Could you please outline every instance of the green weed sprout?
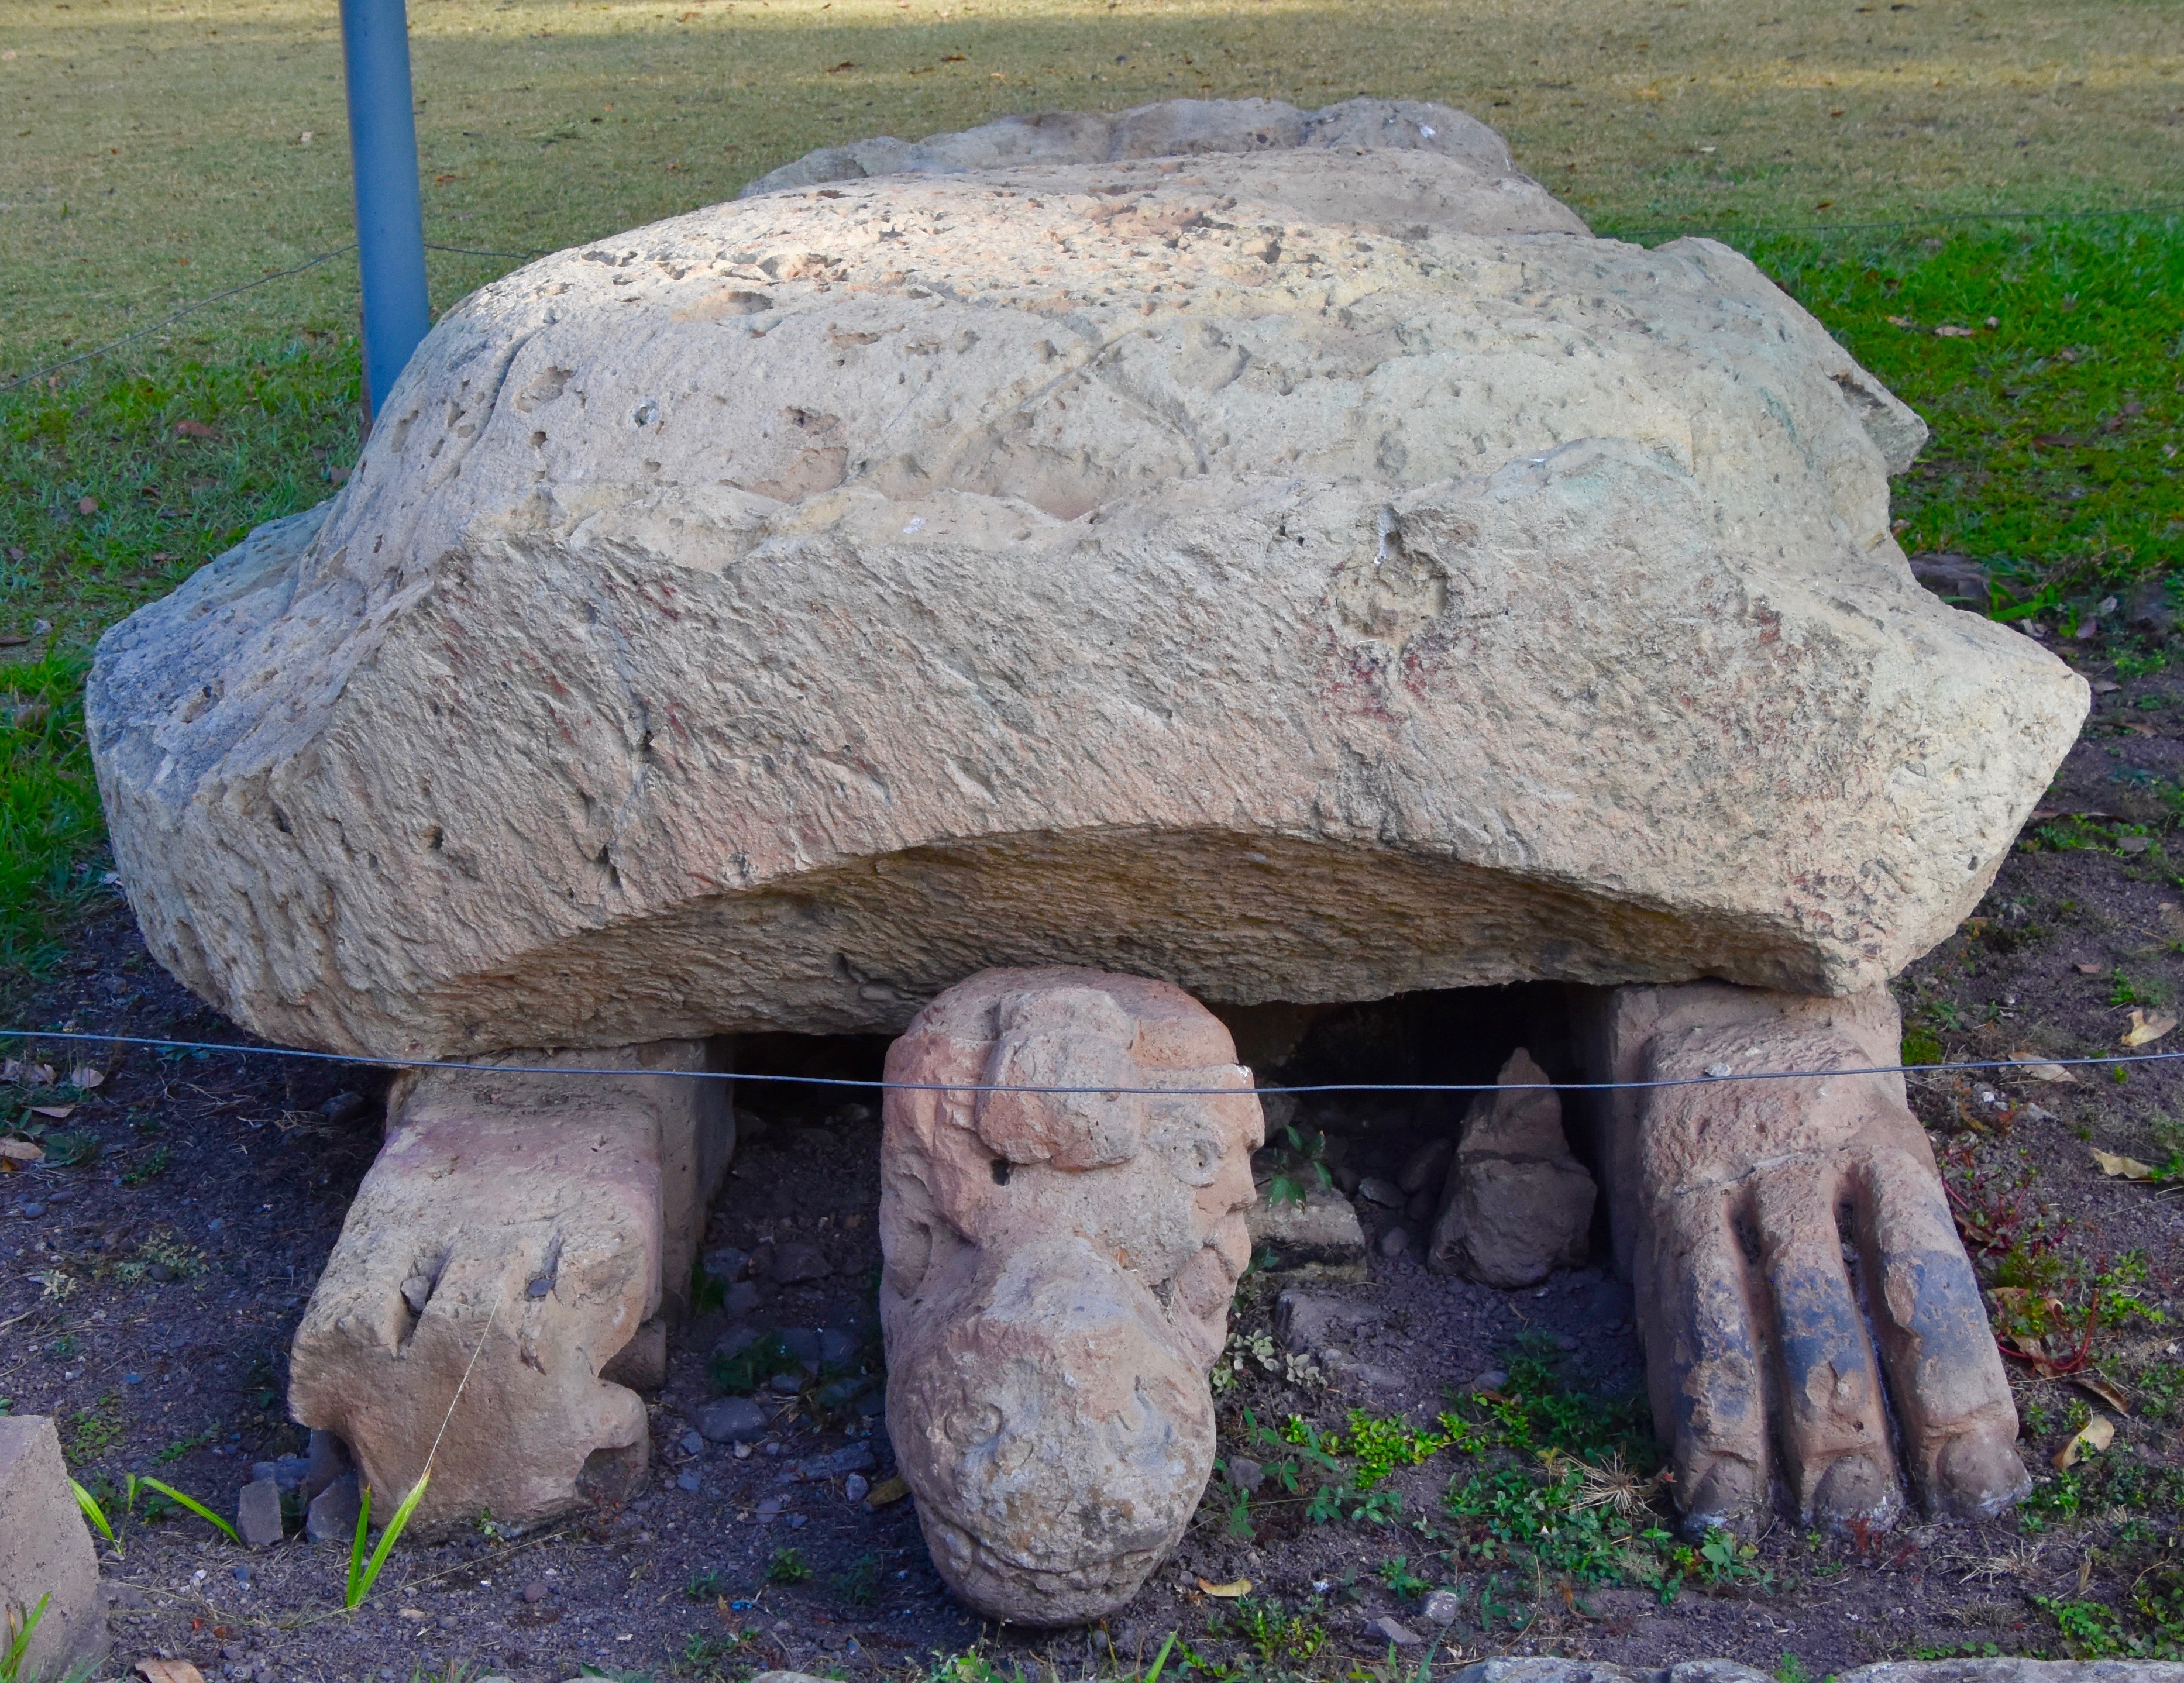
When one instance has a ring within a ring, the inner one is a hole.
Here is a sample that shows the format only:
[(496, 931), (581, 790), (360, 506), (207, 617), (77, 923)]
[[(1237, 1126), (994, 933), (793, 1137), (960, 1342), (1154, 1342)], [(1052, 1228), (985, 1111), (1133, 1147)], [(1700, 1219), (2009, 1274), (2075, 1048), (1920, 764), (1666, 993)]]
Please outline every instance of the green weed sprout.
[(0, 1683), (19, 1683), (29, 1646), (50, 1602), (50, 1592), (42, 1596), (36, 1607), (25, 1613), (16, 1608), (5, 1608), (4, 1625), (0, 1625), (0, 1633), (7, 1638), (5, 1647), (0, 1649)]
[(1157, 1683), (1162, 1673), (1178, 1638), (1178, 1632), (1170, 1630), (1150, 1670), (1145, 1676), (1143, 1683)]
[(154, 1478), (145, 1476), (136, 1481), (142, 1486), (153, 1490), (168, 1497), (208, 1522), (226, 1535), (231, 1541), (239, 1542), (239, 1537), (232, 1525), (199, 1501)]
[(123, 1556), (124, 1551), (99, 1502), (82, 1484), (71, 1478), (70, 1482), (77, 1503), (88, 1521), (114, 1550), (117, 1558)]
[(391, 1550), (404, 1530), (430, 1481), (429, 1457), (427, 1464), (382, 1531), (377, 1546), (367, 1554), (371, 1491), (367, 1485), (360, 1491), (359, 1510), (354, 1541), (344, 1602), (345, 1609), (353, 1611), (369, 1594)]

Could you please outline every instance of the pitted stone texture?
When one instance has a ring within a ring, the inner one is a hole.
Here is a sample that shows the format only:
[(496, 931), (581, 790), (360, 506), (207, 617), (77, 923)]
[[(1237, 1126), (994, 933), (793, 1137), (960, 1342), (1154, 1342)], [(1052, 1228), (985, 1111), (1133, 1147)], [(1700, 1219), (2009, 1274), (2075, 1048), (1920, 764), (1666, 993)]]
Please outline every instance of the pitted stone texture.
[[(2009, 1658), (1919, 1662), (1881, 1662), (1839, 1673), (1838, 1683), (2184, 1683), (2184, 1663), (2138, 1661), (2046, 1661)], [(1695, 1660), (1661, 1668), (1550, 1658), (1501, 1658), (1475, 1663), (1456, 1673), (1451, 1683), (1769, 1683), (1768, 1674), (1727, 1659)]]
[[(1215, 1434), (1206, 1373), (1224, 1344), (1228, 1303), (1251, 1251), (1243, 1212), (1253, 1198), (1249, 1156), (1264, 1138), (1260, 1107), (1226, 1028), (1179, 989), (1132, 978), (1061, 968), (983, 972), (936, 998), (889, 1050), (887, 1078), (944, 1090), (889, 1090), (883, 1110), (881, 1312), (888, 1351), (888, 1428), (936, 1567), (957, 1595), (985, 1616), (1045, 1626), (1095, 1618), (1126, 1602), (1181, 1535), (1210, 1475)], [(1051, 1094), (945, 1090), (955, 1084), (1093, 1089)], [(1212, 1095), (1132, 1094), (1132, 1089), (1219, 1089)]]
[[(1422, 150), (1452, 158), (1502, 183), (1511, 197), (1545, 200), (1544, 190), (1517, 171), (1502, 137), (1467, 114), (1435, 103), (1361, 98), (1310, 112), (1270, 99), (1167, 101), (1116, 114), (1056, 112), (1008, 116), (971, 130), (934, 135), (914, 144), (885, 136), (814, 151), (747, 184), (739, 198), (884, 175), (947, 173), (1034, 164), (1101, 164), (1157, 157), (1278, 151), (1298, 148)], [(1574, 215), (1562, 210), (1573, 231), (1584, 231)]]
[(1535, 1285), (1557, 1268), (1582, 1266), (1586, 1258), (1596, 1190), (1591, 1176), (1571, 1153), (1563, 1130), (1559, 1096), (1544, 1085), (1552, 1078), (1521, 1048), (1509, 1058), (1498, 1075), (1499, 1091), (1474, 1095), (1463, 1122), (1461, 1140), (1446, 1182), (1427, 1257), (1429, 1267), (1507, 1290)]
[(8, 1647), (42, 1597), (49, 1597), (23, 1658), (22, 1675), (25, 1679), (58, 1678), (75, 1666), (104, 1658), (109, 1642), (95, 1549), (72, 1489), (53, 1420), (50, 1417), (0, 1415), (0, 1651)]
[(359, 1190), (293, 1342), (290, 1405), (295, 1418), (346, 1441), (382, 1513), (410, 1490), (437, 1441), (431, 1484), (411, 1522), (428, 1533), (488, 1511), (504, 1522), (528, 1523), (628, 1493), (644, 1474), (650, 1442), (643, 1400), (608, 1375), (656, 1379), (657, 1312), (689, 1273), (708, 1200), (726, 1166), (733, 1136), (726, 1081), (682, 1078), (665, 1072), (706, 1068), (705, 1046), (686, 1041), (626, 1048), (619, 1056), (512, 1053), (510, 1064), (619, 1063), (631, 1073), (615, 1077), (436, 1070), (403, 1078), (389, 1098), (387, 1140)]
[(1469, 142), (1457, 151), (1323, 147), (881, 177), (714, 207), (525, 267), (447, 314), (388, 397), (355, 474), (326, 514), (259, 536), (103, 639), (87, 710), (118, 863), (152, 950), (198, 994), (279, 1041), (409, 1057), (763, 1028), (898, 1032), (921, 1003), (981, 964), (1068, 963), (1155, 973), (1223, 1002), (1346, 1000), (1518, 979), (1737, 982), (1838, 993), (1885, 978), (1970, 911), (2077, 730), (2086, 685), (2035, 643), (1919, 588), (1890, 533), (1886, 471), (1910, 460), (1922, 426), (1743, 257), (1702, 239), (1646, 250), (1585, 237), (1574, 216)]
[[(1902, 1507), (1889, 1407), (1902, 1434), (1908, 1479), (1934, 1516), (1992, 1517), (2031, 1488), (2014, 1446), (2019, 1425), (2005, 1374), (1924, 1131), (1908, 1110), (1900, 1073), (1740, 1082), (1743, 1072), (1888, 1067), (1900, 1062), (1901, 1015), (1885, 988), (1827, 1000), (1709, 984), (1666, 989), (1622, 989), (1592, 995), (1580, 1012), (1591, 1080), (1686, 1082), (1602, 1095), (1601, 1151), (1618, 1254), (1632, 1273), (1656, 1429), (1671, 1449), (1678, 1499), (1690, 1528), (1763, 1526), (1775, 1457), (1802, 1523), (1886, 1527)], [(1769, 1445), (1769, 1416), (1780, 1418), (1779, 1441)]]

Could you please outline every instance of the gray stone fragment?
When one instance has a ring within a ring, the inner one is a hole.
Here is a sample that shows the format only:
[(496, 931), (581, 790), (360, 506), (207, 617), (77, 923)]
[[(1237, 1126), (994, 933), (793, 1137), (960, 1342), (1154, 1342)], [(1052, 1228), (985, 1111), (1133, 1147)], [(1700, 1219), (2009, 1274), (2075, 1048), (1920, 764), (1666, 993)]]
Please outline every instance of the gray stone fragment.
[(342, 1474), (350, 1470), (351, 1460), (346, 1446), (337, 1435), (323, 1429), (313, 1429), (309, 1434), (302, 1476), (297, 1488), (307, 1506)]
[(719, 1246), (707, 1251), (702, 1257), (702, 1266), (705, 1273), (725, 1285), (741, 1281), (751, 1262), (748, 1253), (734, 1246)]
[(1248, 1494), (1256, 1494), (1263, 1485), (1266, 1475), (1262, 1463), (1248, 1457), (1231, 1456), (1225, 1459), (1225, 1477), (1234, 1487)]
[(1409, 1234), (1401, 1226), (1392, 1226), (1382, 1234), (1378, 1243), (1378, 1249), (1382, 1257), (1392, 1259), (1404, 1254), (1409, 1247)]
[(765, 1436), (771, 1429), (771, 1417), (761, 1405), (748, 1397), (726, 1397), (708, 1403), (698, 1411), (697, 1429), (705, 1439), (715, 1442), (750, 1442)]
[(823, 1278), (832, 1271), (825, 1255), (818, 1246), (807, 1241), (790, 1240), (776, 1245), (767, 1270), (769, 1278), (779, 1285), (796, 1284)]
[(71, 1489), (54, 1422), (44, 1416), (0, 1416), (0, 1607), (28, 1608), (51, 1597), (23, 1659), (25, 1678), (58, 1677), (73, 1667), (103, 1658), (109, 1645), (97, 1562), (91, 1536)]
[(361, 1507), (358, 1476), (353, 1471), (343, 1474), (329, 1483), (307, 1507), (304, 1536), (313, 1543), (331, 1542), (345, 1546), (352, 1545)]
[(1426, 1620), (1437, 1626), (1445, 1627), (1452, 1624), (1462, 1613), (1462, 1601), (1458, 1595), (1449, 1589), (1435, 1589), (1427, 1595), (1422, 1605), (1422, 1612)]
[(1557, 1094), (1541, 1086), (1549, 1078), (1521, 1048), (1503, 1066), (1498, 1091), (1477, 1095), (1465, 1117), (1462, 1140), (1446, 1185), (1428, 1252), (1429, 1267), (1507, 1290), (1536, 1284), (1557, 1268), (1580, 1265), (1585, 1258), (1596, 1190), (1591, 1174), (1571, 1155), (1564, 1135)]
[(1275, 1334), (1284, 1347), (1297, 1353), (1319, 1353), (1359, 1328), (1379, 1323), (1381, 1315), (1373, 1305), (1329, 1294), (1290, 1289), (1284, 1290), (1277, 1300), (1273, 1318)]
[(1405, 1162), (1397, 1177), (1397, 1184), (1407, 1195), (1424, 1192), (1436, 1192), (1455, 1152), (1455, 1140), (1446, 1136), (1432, 1140), (1418, 1148)]
[(1265, 1257), (1266, 1273), (1333, 1281), (1362, 1282), (1367, 1277), (1365, 1238), (1355, 1209), (1347, 1198), (1316, 1185), (1308, 1189), (1304, 1202), (1274, 1204), (1263, 1200), (1247, 1212), (1246, 1218), (1254, 1254)]
[(256, 1479), (243, 1487), (238, 1498), (237, 1530), (242, 1542), (255, 1549), (278, 1545), (284, 1538), (280, 1486), (273, 1478)]
[(2184, 1663), (2120, 1660), (2083, 1661), (2047, 1661), (2014, 1658), (1881, 1662), (1841, 1672), (1837, 1683), (2184, 1683)]
[(860, 1441), (826, 1454), (806, 1457), (796, 1463), (792, 1470), (794, 1476), (811, 1482), (858, 1473), (869, 1472), (876, 1467), (876, 1457), (870, 1442)]
[(1368, 1631), (1392, 1644), (1401, 1647), (1420, 1646), (1425, 1640), (1392, 1616), (1383, 1616), (1368, 1623)]
[(1400, 1209), (1407, 1201), (1405, 1194), (1398, 1185), (1384, 1179), (1368, 1176), (1360, 1180), (1358, 1194), (1368, 1202), (1387, 1209)]

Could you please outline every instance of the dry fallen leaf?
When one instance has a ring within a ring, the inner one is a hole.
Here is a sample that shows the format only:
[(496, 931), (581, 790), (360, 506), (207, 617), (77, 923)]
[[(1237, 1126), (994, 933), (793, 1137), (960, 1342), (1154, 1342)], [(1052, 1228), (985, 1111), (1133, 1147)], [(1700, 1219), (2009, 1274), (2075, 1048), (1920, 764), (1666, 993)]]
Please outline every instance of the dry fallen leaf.
[(71, 1074), (70, 1084), (79, 1090), (88, 1090), (103, 1084), (105, 1075), (93, 1066), (79, 1066)]
[(2087, 976), (2098, 976), (2103, 973), (2104, 967), (2098, 963), (2078, 962), (2074, 964), (2073, 968), (2078, 973)]
[(866, 1505), (874, 1509), (890, 1505), (904, 1498), (909, 1493), (906, 1480), (900, 1474), (895, 1474), (872, 1487), (866, 1498)]
[(2028, 1078), (2048, 1083), (2074, 1083), (2078, 1079), (2070, 1069), (2061, 1065), (2043, 1060), (2035, 1052), (2020, 1049), (2009, 1054), (2009, 1062)]
[(2155, 1178), (2158, 1173), (2155, 1168), (2135, 1158), (2096, 1150), (2091, 1154), (2105, 1176), (2137, 1180), (2148, 1180)]
[(44, 1155), (42, 1147), (32, 1142), (0, 1139), (0, 1158), (20, 1163), (34, 1163), (42, 1160)]
[(1975, 329), (1953, 325), (1943, 325), (1935, 327), (1935, 336), (1945, 337), (1970, 337), (1975, 336)]
[(2097, 1374), (2082, 1374), (2073, 1376), (2071, 1382), (2080, 1389), (2111, 1407), (2120, 1413), (2129, 1415), (2130, 1410), (2126, 1399), (2117, 1388)]
[(1239, 1599), (1249, 1594), (1254, 1586), (1252, 1581), (1247, 1579), (1240, 1579), (1220, 1584), (1212, 1583), (1202, 1577), (1197, 1577), (1196, 1582), (1202, 1591), (1211, 1597), (1223, 1599)]
[(2131, 1023), (2119, 1043), (2126, 1047), (2137, 1047), (2151, 1044), (2166, 1035), (2177, 1027), (2178, 1019), (2173, 1016), (2159, 1014), (2149, 1017), (2138, 1007), (2131, 1011)]
[(1904, 316), (1891, 315), (1886, 318), (1889, 324), (1903, 329), (1913, 329), (1916, 327), (1916, 322)]
[(134, 1669), (145, 1683), (203, 1683), (202, 1675), (193, 1664), (187, 1661), (147, 1658), (136, 1662)]
[(75, 1106), (37, 1106), (30, 1107), (29, 1113), (55, 1121), (64, 1120), (73, 1114)]
[(2059, 1470), (2066, 1469), (2080, 1459), (2081, 1452), (2099, 1452), (2109, 1447), (2115, 1435), (2115, 1426), (2107, 1417), (2096, 1415), (2055, 1454), (2052, 1463)]

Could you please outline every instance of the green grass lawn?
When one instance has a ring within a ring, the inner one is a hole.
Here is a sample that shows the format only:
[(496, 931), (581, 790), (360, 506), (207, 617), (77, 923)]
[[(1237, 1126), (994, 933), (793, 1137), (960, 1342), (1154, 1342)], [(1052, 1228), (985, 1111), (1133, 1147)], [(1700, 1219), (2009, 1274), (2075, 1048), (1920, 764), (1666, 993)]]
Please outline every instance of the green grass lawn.
[[(1992, 565), (2006, 585), (1997, 610), (2014, 600), (2069, 618), (2102, 593), (2144, 577), (2184, 573), (2184, 504), (2177, 452), (2184, 444), (2184, 218), (2129, 218), (1942, 226), (1896, 232), (1780, 236), (1752, 244), (1752, 254), (1929, 421), (1936, 435), (1920, 465), (1897, 488), (1905, 549), (1958, 550)], [(318, 501), (356, 449), (356, 343), (330, 323), (313, 330), (200, 361), (155, 350), (139, 365), (104, 361), (0, 397), (0, 631), (31, 638), (1, 653), (0, 728), (8, 775), (0, 818), (0, 970), (32, 970), (56, 952), (74, 906), (96, 889), (102, 831), (81, 728), (81, 682), (96, 634), (136, 604), (165, 591), (257, 524)]]

